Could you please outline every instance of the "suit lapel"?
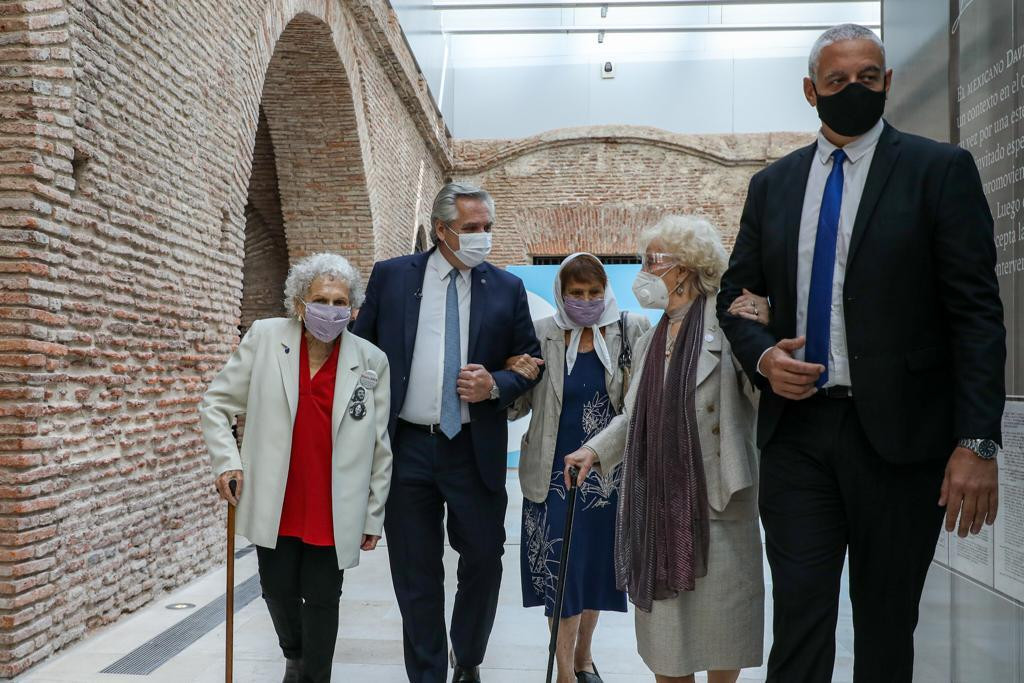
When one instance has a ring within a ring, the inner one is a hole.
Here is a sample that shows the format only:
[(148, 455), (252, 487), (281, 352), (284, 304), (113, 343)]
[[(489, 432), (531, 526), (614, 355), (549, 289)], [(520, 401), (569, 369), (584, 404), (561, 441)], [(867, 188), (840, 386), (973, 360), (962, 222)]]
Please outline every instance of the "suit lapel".
[(793, 181), (787, 185), (784, 207), (785, 215), (785, 227), (786, 265), (790, 300), (796, 301), (797, 260), (802, 213), (809, 173), (814, 160), (817, 147), (816, 143), (799, 151), (793, 176)]
[(470, 363), (475, 363), (477, 342), (481, 326), (486, 313), (488, 263), (472, 268), (471, 275), (471, 293), (468, 359)]
[[(332, 434), (337, 437), (338, 430), (348, 411), (354, 389), (358, 380), (361, 366), (361, 355), (356, 347), (356, 343), (347, 334), (342, 337), (337, 369), (334, 398), (332, 412)], [(373, 399), (367, 391), (367, 400)]]
[(404, 339), (405, 369), (411, 368), (419, 317), (426, 263), (434, 250), (430, 250), (411, 260), (405, 274), (403, 293), (405, 302)]
[(286, 327), (280, 339), (280, 343), (275, 351), (291, 414), (293, 425), (297, 413), (298, 401), (298, 388), (300, 364), (300, 346), (303, 342), (302, 335), (302, 326), (300, 322), (292, 319)]
[(867, 229), (869, 220), (881, 196), (883, 190), (900, 153), (898, 131), (886, 124), (875, 151), (855, 220), (847, 260), (848, 271)]

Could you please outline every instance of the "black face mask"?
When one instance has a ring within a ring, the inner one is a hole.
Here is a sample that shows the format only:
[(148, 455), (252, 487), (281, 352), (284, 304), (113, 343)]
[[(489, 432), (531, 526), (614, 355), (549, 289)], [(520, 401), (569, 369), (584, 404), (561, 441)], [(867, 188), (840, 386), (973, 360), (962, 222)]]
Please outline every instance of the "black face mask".
[(886, 99), (886, 91), (874, 91), (860, 83), (852, 83), (833, 95), (825, 96), (818, 94), (817, 107), (820, 119), (831, 129), (840, 135), (848, 137), (857, 137), (871, 130), (883, 115)]

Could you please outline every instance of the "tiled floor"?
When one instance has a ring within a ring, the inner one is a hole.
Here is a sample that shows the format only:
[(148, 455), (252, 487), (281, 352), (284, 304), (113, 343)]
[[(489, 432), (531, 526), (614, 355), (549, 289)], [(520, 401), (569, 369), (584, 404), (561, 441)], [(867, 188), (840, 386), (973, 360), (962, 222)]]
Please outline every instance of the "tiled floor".
[[(202, 606), (223, 592), (225, 577), (223, 568), (155, 602), (151, 606), (98, 633), (16, 679), (20, 683), (150, 681), (154, 683), (223, 682), (224, 625), (213, 630), (149, 676), (106, 675), (98, 672), (181, 619), (187, 612), (167, 610), (166, 605), (183, 601)], [(406, 680), (402, 664), (401, 619), (393, 595), (385, 547), (363, 556), (362, 565), (346, 574), (333, 681), (349, 683), (401, 683)], [(541, 683), (546, 663), (547, 631), (540, 609), (522, 609), (519, 573), (519, 524), (522, 496), (513, 470), (508, 483), (510, 497), (504, 579), (498, 614), (482, 676), (489, 683)], [(265, 605), (259, 598), (240, 611), (235, 620), (235, 682), (256, 683), (281, 681), (283, 662)], [(595, 639), (594, 654), (606, 683), (634, 683), (654, 681), (636, 652), (631, 614), (603, 614)], [(839, 632), (839, 647), (834, 682), (852, 681), (851, 633), (849, 603), (844, 599)], [(254, 552), (236, 561), (236, 582), (242, 582), (257, 572)], [(456, 554), (449, 552), (446, 557), (449, 609), (454, 591)], [(764, 668), (744, 670), (742, 682), (764, 681)], [(771, 630), (766, 626), (766, 652)], [(770, 599), (766, 615), (770, 625)]]

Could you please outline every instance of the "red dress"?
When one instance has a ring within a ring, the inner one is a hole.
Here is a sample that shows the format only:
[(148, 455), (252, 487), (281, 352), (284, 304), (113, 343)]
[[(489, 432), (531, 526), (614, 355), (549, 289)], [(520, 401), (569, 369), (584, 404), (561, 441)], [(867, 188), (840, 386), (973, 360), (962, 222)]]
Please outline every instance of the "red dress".
[(340, 344), (335, 344), (330, 357), (311, 380), (307, 343), (305, 338), (300, 346), (299, 398), (293, 432), (289, 469), (279, 529), (279, 536), (295, 537), (310, 545), (334, 546), (332, 502), (332, 416), (339, 349)]

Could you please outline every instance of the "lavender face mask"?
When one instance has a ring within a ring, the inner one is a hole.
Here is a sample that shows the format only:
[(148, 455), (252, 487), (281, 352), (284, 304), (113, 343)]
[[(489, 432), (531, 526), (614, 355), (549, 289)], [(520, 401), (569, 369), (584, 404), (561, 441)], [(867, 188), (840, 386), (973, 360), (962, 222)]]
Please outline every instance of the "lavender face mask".
[(567, 316), (575, 323), (583, 327), (590, 327), (598, 323), (605, 310), (605, 300), (602, 298), (588, 301), (581, 299), (570, 297), (565, 297), (563, 301)]
[(304, 324), (307, 330), (317, 339), (325, 343), (331, 343), (343, 333), (351, 317), (351, 308), (347, 306), (337, 306), (315, 303), (306, 303), (305, 308)]

